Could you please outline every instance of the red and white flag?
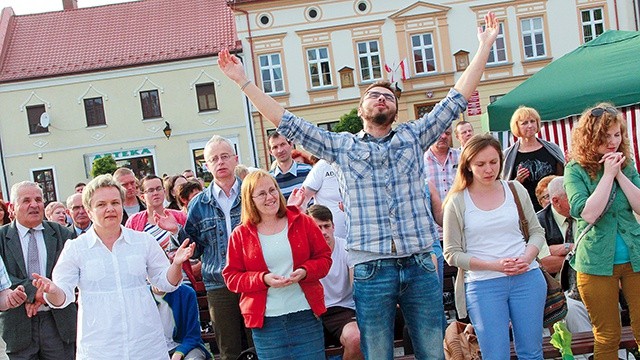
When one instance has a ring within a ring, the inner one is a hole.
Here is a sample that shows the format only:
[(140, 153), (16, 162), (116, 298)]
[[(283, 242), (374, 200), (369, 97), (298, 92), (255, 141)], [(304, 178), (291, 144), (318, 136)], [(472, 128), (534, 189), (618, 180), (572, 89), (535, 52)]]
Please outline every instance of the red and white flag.
[(398, 63), (394, 62), (390, 65), (385, 63), (384, 67), (386, 72), (390, 74), (390, 82), (394, 83), (397, 74), (399, 71), (401, 80), (407, 80), (410, 76), (408, 63), (406, 58)]

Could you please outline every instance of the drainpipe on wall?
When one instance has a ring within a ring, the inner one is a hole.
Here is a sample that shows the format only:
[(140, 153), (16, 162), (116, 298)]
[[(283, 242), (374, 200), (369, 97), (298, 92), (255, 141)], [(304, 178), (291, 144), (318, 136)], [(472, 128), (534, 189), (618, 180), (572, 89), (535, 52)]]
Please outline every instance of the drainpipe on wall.
[(617, 0), (614, 0), (614, 13), (616, 26), (616, 30), (620, 30), (619, 20), (618, 13), (618, 9)]
[[(255, 77), (257, 73), (252, 32), (248, 12), (244, 10), (237, 8), (235, 4), (231, 6), (233, 10), (238, 11), (244, 14), (246, 19), (248, 34), (248, 40), (250, 48), (249, 51), (251, 58), (253, 75), (254, 79), (250, 79), (255, 83)], [(258, 112), (259, 121), (260, 125), (260, 136), (263, 137), (265, 133), (264, 117)], [(268, 151), (267, 146), (265, 141), (263, 141), (263, 149), (264, 158), (268, 160)], [(253, 120), (251, 113), (250, 105), (248, 100), (245, 95), (249, 108), (249, 116), (252, 122)], [(269, 165), (268, 163), (264, 165), (268, 169)], [(258, 167), (257, 158), (255, 166)]]

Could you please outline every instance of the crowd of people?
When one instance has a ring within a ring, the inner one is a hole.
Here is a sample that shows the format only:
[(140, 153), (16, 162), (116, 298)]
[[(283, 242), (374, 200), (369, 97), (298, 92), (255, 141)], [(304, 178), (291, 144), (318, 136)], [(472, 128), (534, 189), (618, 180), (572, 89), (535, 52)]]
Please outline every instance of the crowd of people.
[[(25, 180), (11, 186), (11, 204), (0, 203), (0, 327), (6, 348), (1, 353), (11, 359), (208, 359), (212, 356), (200, 337), (196, 291), (205, 292), (218, 348), (222, 360), (236, 360), (247, 348), (254, 348), (259, 359), (324, 359), (327, 344), (343, 346), (343, 359), (393, 359), (395, 315), (400, 308), (416, 359), (444, 359), (443, 336), (447, 321), (443, 305), (443, 262), (458, 268), (454, 296), (458, 317), (471, 319), (484, 359), (509, 359), (511, 337), (519, 359), (542, 359), (542, 330), (546, 287), (540, 265), (562, 280), (569, 307), (566, 322), (571, 331), (593, 331), (595, 359), (616, 359), (621, 329), (618, 311), (619, 290), (628, 302), (635, 337), (640, 340), (640, 226), (634, 214), (640, 213), (640, 178), (631, 157), (624, 117), (610, 104), (602, 103), (584, 111), (572, 135), (572, 149), (567, 160), (558, 146), (537, 137), (541, 119), (535, 109), (522, 106), (512, 115), (511, 131), (519, 140), (503, 153), (500, 143), (490, 135), (475, 134), (472, 124), (463, 120), (452, 126), (480, 81), (491, 47), (500, 30), (494, 14), (489, 13), (477, 35), (480, 45), (474, 58), (444, 99), (419, 120), (399, 123), (395, 89), (386, 81), (373, 83), (364, 91), (358, 109), (364, 129), (356, 134), (326, 132), (289, 112), (248, 79), (239, 59), (223, 49), (218, 63), (223, 73), (238, 85), (260, 113), (278, 128), (268, 138), (269, 152), (276, 159), (269, 172), (242, 166), (229, 140), (215, 134), (204, 147), (205, 166), (214, 178), (206, 188), (190, 171), (170, 176), (145, 175), (141, 180), (126, 166), (78, 185), (66, 201), (44, 205), (40, 185)], [(311, 165), (296, 161), (294, 143), (312, 154)], [(459, 140), (460, 148), (451, 147), (453, 135)], [(529, 227), (520, 228), (521, 212)]]

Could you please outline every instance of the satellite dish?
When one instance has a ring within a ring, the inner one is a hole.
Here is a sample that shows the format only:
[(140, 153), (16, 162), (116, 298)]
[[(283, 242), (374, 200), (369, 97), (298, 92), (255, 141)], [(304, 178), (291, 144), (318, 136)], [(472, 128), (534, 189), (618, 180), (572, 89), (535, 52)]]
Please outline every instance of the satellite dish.
[(48, 114), (49, 113), (44, 112), (41, 116), (39, 125), (43, 128), (47, 128), (50, 124), (50, 118)]

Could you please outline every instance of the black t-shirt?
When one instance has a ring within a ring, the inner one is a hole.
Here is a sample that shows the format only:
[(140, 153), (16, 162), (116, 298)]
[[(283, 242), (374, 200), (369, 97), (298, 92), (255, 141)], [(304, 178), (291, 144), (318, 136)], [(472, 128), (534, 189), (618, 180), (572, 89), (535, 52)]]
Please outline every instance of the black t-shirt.
[(516, 157), (512, 174), (512, 179), (516, 178), (518, 166), (526, 167), (529, 171), (530, 175), (522, 184), (527, 190), (536, 212), (542, 209), (535, 195), (535, 189), (539, 181), (546, 176), (551, 175), (555, 175), (557, 172), (558, 161), (543, 147), (533, 152), (523, 153), (518, 151)]

